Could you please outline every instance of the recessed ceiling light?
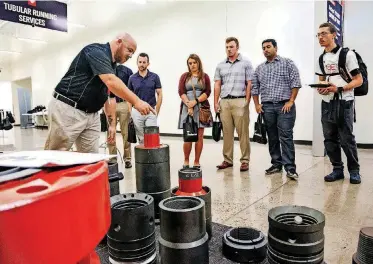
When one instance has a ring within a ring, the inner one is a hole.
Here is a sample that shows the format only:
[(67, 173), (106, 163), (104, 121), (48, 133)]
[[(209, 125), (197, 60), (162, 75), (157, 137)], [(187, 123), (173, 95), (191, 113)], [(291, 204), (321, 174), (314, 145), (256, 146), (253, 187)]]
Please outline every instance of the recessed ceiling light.
[(85, 28), (86, 26), (82, 24), (75, 23), (71, 22), (67, 22), (69, 27), (70, 26), (81, 28)]
[(0, 50), (1, 53), (18, 54), (21, 54), (21, 52), (14, 51), (4, 50)]
[(147, 2), (147, 0), (131, 0), (134, 2), (138, 4), (146, 4)]

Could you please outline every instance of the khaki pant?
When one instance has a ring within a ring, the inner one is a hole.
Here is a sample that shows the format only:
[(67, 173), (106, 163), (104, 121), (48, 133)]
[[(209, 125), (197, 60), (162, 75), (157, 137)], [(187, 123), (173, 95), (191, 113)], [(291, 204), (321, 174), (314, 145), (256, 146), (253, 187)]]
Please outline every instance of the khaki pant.
[[(131, 144), (127, 141), (128, 137), (128, 125), (130, 117), (130, 113), (127, 102), (121, 102), (116, 104), (116, 115), (115, 126), (117, 126), (117, 122), (119, 119), (121, 134), (122, 134), (124, 150), (123, 153), (123, 157), (125, 161), (131, 161)], [(108, 144), (109, 152), (111, 154), (116, 155), (117, 153), (116, 144)]]
[(224, 99), (220, 100), (220, 117), (222, 122), (223, 130), (223, 152), (224, 160), (229, 163), (233, 164), (234, 135), (234, 129), (236, 129), (239, 139), (241, 151), (240, 163), (249, 163), (250, 159), (250, 150), (249, 127), (249, 106), (245, 98), (238, 98), (236, 99)]
[(78, 152), (87, 153), (99, 153), (100, 123), (100, 118), (98, 113), (86, 113), (58, 100), (53, 97), (48, 106), (48, 121), (49, 131), (44, 149), (47, 150), (60, 150), (69, 151), (74, 143), (75, 143)]

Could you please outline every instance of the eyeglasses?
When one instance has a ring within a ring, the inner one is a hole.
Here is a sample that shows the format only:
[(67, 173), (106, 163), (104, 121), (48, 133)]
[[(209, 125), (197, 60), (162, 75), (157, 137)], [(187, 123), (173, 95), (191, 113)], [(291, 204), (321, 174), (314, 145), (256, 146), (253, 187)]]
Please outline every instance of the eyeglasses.
[(318, 39), (320, 36), (324, 37), (328, 35), (328, 34), (332, 34), (328, 32), (320, 32), (322, 33), (317, 33), (316, 36)]
[(126, 50), (133, 55), (134, 54), (134, 50), (130, 48), (126, 47)]

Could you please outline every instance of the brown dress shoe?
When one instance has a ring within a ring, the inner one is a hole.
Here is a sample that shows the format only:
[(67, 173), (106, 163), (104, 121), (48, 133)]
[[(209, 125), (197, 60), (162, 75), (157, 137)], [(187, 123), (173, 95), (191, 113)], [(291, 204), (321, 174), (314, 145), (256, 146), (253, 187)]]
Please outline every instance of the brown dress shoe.
[(248, 171), (249, 170), (249, 166), (248, 163), (242, 163), (240, 169), (240, 171)]
[(220, 169), (225, 169), (229, 167), (233, 167), (233, 164), (231, 164), (225, 161), (224, 161), (219, 165), (217, 165), (217, 168)]

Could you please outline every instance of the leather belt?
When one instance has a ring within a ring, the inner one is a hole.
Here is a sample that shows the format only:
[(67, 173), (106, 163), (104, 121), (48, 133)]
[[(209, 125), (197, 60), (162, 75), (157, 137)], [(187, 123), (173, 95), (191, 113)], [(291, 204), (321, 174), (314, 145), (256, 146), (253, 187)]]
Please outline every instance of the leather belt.
[(246, 96), (235, 96), (229, 95), (220, 99), (235, 99), (242, 98), (246, 98)]
[(62, 102), (68, 104), (68, 105), (73, 107), (86, 113), (93, 113), (85, 109), (84, 109), (78, 106), (78, 103), (70, 99), (65, 96), (58, 93), (59, 92), (54, 91), (53, 93), (53, 97)]
[(276, 101), (265, 101), (261, 103), (263, 104), (283, 104), (289, 101), (289, 98), (288, 100)]

